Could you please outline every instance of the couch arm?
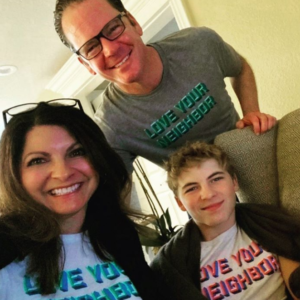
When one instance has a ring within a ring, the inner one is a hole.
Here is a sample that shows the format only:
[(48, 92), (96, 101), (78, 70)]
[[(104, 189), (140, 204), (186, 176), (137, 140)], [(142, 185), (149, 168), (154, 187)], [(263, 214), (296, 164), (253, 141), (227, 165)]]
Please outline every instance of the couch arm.
[(279, 122), (277, 138), (277, 153), (278, 169), (279, 191), (279, 196), (281, 205), (293, 214), (299, 216), (300, 216), (300, 109), (298, 109), (284, 116)]
[(241, 202), (258, 203), (279, 204), (278, 181), (276, 158), (276, 138), (278, 125), (277, 125), (269, 131), (261, 135), (257, 136), (253, 133), (252, 128), (248, 127), (241, 129), (237, 129), (218, 135), (215, 140), (215, 144), (221, 147), (227, 154), (236, 170), (240, 188), (239, 192), (237, 193)]

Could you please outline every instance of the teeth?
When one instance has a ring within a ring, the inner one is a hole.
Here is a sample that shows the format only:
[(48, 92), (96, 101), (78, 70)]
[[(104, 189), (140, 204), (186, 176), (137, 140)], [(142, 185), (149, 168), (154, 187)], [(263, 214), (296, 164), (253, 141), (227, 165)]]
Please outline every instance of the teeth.
[(115, 64), (115, 68), (118, 68), (119, 67), (127, 61), (129, 57), (129, 55), (127, 55), (121, 62), (116, 65)]
[(56, 189), (50, 191), (51, 195), (60, 195), (58, 196), (68, 194), (73, 192), (79, 188), (80, 184), (76, 184), (72, 186), (66, 188)]

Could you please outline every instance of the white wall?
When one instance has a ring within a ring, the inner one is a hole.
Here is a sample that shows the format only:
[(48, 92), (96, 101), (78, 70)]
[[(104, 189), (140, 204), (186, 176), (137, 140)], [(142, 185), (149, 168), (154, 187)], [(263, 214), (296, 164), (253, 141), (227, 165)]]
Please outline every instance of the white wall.
[(300, 107), (300, 84), (297, 83), (300, 78), (300, 53), (299, 49), (300, 33), (300, 4), (299, 0), (287, 0), (283, 1), (277, 0), (250, 0), (246, 1), (236, 0), (182, 0), (189, 18), (193, 26), (206, 26), (215, 30), (242, 55), (248, 60), (254, 71), (256, 78), (258, 87), (260, 106), (262, 111), (272, 114), (279, 118), (287, 113)]

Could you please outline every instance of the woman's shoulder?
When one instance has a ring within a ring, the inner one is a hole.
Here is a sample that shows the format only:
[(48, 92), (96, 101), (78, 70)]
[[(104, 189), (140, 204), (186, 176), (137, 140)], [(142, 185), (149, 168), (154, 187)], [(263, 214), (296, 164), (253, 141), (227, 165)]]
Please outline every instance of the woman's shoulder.
[(0, 251), (0, 269), (1, 269), (8, 265), (16, 259), (20, 254), (17, 247), (13, 242), (6, 234), (0, 233), (0, 246), (1, 244)]

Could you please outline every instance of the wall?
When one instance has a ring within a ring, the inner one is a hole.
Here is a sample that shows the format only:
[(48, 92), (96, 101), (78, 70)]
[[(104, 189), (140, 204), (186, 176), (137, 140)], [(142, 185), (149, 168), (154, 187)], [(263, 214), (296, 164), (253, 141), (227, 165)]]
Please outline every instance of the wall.
[(243, 56), (247, 59), (254, 71), (257, 83), (261, 111), (275, 115), (278, 119), (287, 113), (300, 107), (300, 84), (297, 83), (300, 78), (300, 53), (299, 49), (300, 33), (300, 25), (299, 21), (300, 13), (300, 4), (299, 0), (288, 0), (284, 1), (274, 0), (250, 0), (246, 1), (236, 0), (182, 0), (188, 16), (193, 26), (206, 26), (215, 30)]

